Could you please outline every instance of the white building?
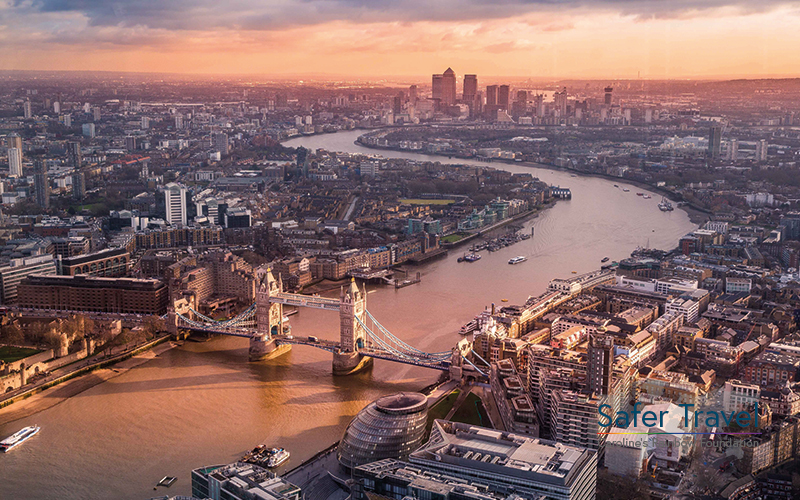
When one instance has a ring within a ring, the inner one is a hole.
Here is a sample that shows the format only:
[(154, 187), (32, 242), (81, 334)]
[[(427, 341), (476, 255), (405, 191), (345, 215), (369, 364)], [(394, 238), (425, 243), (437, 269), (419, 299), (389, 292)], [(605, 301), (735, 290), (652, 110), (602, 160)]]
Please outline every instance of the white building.
[(18, 148), (10, 148), (6, 151), (8, 151), (9, 177), (22, 177), (22, 150)]
[(697, 301), (682, 297), (674, 299), (668, 301), (665, 306), (665, 311), (668, 313), (684, 315), (684, 324), (696, 322), (699, 317), (699, 304)]
[(745, 292), (749, 293), (752, 288), (752, 280), (745, 278), (726, 278), (726, 293), (734, 293)]
[(179, 224), (186, 225), (187, 221), (186, 188), (175, 183), (171, 183), (166, 185), (164, 190), (166, 210), (166, 218), (168, 223), (175, 225)]
[(704, 229), (710, 230), (718, 233), (723, 235), (727, 235), (729, 231), (729, 223), (722, 221), (707, 221), (705, 225), (704, 224)]
[(82, 126), (82, 134), (87, 137), (92, 138), (94, 138), (96, 134), (96, 130), (95, 125), (94, 123), (84, 123)]
[(758, 402), (760, 398), (760, 386), (743, 382), (739, 380), (732, 379), (726, 382), (723, 388), (723, 408), (725, 412), (734, 412), (745, 411), (753, 404)]

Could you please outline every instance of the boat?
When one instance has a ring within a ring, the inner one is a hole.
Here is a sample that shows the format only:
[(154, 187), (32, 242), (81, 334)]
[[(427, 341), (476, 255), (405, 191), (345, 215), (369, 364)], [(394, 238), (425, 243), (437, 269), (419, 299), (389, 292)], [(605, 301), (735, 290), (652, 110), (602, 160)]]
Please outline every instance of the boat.
[(501, 301), (505, 303), (509, 301), (509, 299), (505, 298), (501, 299)]
[(624, 192), (628, 192), (631, 190), (627, 188), (622, 188)]
[(465, 258), (463, 257), (459, 257), (457, 260), (458, 263), (464, 262)]
[(641, 192), (637, 192), (636, 195), (638, 196), (642, 196), (645, 194)]
[(609, 256), (608, 258), (607, 256), (602, 259), (601, 258), (601, 263), (604, 263), (608, 261), (609, 260)]
[(577, 271), (572, 271), (572, 274), (577, 274)]
[(620, 187), (616, 184), (614, 184), (615, 189), (616, 188), (618, 188)]
[(476, 330), (477, 328), (477, 321), (474, 319), (464, 325), (460, 328), (459, 333), (461, 335), (466, 335)]
[(465, 261), (470, 262), (474, 262), (481, 259), (481, 255), (476, 253), (469, 253), (471, 254), (467, 254), (464, 258)]
[(675, 210), (673, 206), (669, 201), (662, 197), (662, 199), (658, 206), (661, 211), (670, 211)]
[(161, 486), (170, 487), (177, 479), (176, 477), (172, 476), (164, 476), (157, 484), (156, 486)]
[(521, 263), (527, 260), (527, 257), (523, 256), (517, 256), (512, 258), (507, 262), (512, 265)]
[(644, 194), (643, 197), (645, 199), (651, 199), (652, 197), (652, 196), (648, 194)]
[(532, 236), (532, 234), (524, 233), (520, 235), (520, 237), (522, 240), (526, 240), (531, 238)]
[(272, 448), (267, 451), (267, 459), (266, 463), (267, 467), (272, 468), (277, 467), (287, 461), (290, 457), (290, 453), (283, 448)]
[(35, 425), (24, 428), (0, 442), (0, 451), (7, 452), (26, 441), (35, 435), (40, 431), (40, 427), (38, 425)]

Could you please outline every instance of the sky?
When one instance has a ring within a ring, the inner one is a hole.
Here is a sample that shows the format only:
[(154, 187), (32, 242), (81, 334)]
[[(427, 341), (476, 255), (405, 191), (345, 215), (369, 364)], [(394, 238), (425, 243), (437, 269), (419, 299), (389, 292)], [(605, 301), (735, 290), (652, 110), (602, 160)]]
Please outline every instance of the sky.
[(800, 77), (800, 2), (723, 0), (206, 0), (0, 0), (0, 70), (89, 70), (278, 76), (325, 75), (334, 78), (416, 77), (441, 72), (450, 66), (459, 74), (543, 78), (721, 78)]

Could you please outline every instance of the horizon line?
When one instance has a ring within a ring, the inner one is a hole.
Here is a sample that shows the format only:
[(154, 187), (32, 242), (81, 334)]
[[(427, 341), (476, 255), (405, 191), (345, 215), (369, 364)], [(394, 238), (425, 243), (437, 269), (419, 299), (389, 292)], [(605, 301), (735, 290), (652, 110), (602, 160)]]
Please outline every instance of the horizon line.
[[(426, 74), (414, 75), (371, 75), (349, 76), (331, 73), (280, 73), (276, 74), (262, 73), (226, 73), (157, 71), (139, 70), (70, 69), (30, 69), (0, 68), (0, 73), (95, 73), (137, 75), (162, 75), (196, 77), (251, 78), (255, 77), (268, 78), (279, 80), (305, 78), (330, 81), (335, 80), (374, 80), (397, 79), (429, 79), (430, 75)], [(644, 82), (698, 81), (717, 82), (743, 80), (747, 81), (770, 80), (800, 80), (800, 74), (788, 75), (728, 75), (652, 77), (631, 76), (627, 77), (611, 76), (552, 76), (490, 75), (486, 74), (483, 79), (521, 79), (556, 82), (572, 80), (585, 81)], [(461, 76), (477, 73), (462, 73)]]

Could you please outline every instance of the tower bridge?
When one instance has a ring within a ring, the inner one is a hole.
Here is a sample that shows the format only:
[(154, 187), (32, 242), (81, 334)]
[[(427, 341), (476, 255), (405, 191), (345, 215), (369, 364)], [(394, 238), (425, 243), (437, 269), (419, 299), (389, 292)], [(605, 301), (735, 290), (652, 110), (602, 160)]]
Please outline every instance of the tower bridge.
[[(305, 345), (331, 352), (333, 356), (333, 373), (342, 375), (354, 373), (369, 366), (375, 358), (450, 372), (452, 377), (460, 379), (463, 369), (485, 377), (488, 368), (479, 368), (468, 361), (466, 357), (470, 351), (469, 343), (462, 341), (453, 350), (429, 353), (416, 348), (402, 341), (381, 325), (367, 309), (365, 288), (359, 289), (354, 280), (341, 290), (339, 299), (290, 293), (284, 292), (280, 277), (276, 280), (270, 268), (257, 270), (256, 302), (237, 316), (226, 321), (216, 321), (197, 312), (191, 303), (184, 299), (175, 301), (168, 312), (167, 324), (173, 334), (185, 330), (250, 338), (249, 359), (253, 361), (272, 359), (289, 351), (292, 345)], [(338, 341), (324, 340), (311, 336), (303, 337), (290, 334), (285, 326), (284, 305), (326, 310), (338, 312), (340, 337)]]

